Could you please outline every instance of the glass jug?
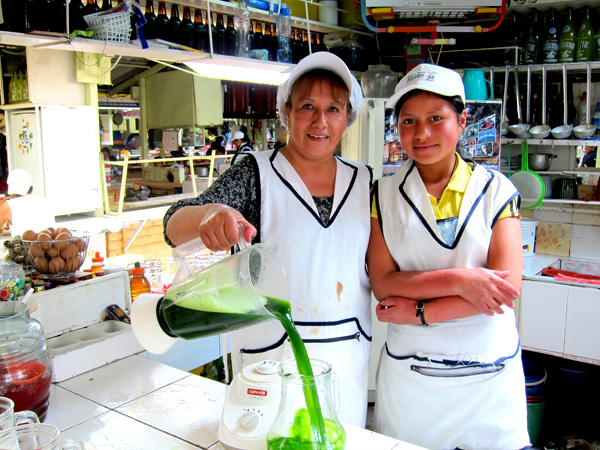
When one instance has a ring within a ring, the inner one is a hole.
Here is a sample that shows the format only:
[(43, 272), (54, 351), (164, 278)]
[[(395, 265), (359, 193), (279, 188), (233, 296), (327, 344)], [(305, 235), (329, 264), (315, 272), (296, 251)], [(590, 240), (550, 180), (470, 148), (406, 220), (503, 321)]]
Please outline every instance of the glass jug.
[(15, 403), (15, 411), (29, 410), (36, 413), (42, 422), (46, 417), (49, 402), (50, 388), (52, 376), (52, 364), (46, 348), (46, 342), (43, 330), (39, 322), (30, 318), (28, 306), (22, 303), (12, 301), (0, 302), (0, 396), (8, 397)]
[[(282, 395), (278, 412), (274, 422), (267, 435), (267, 450), (341, 450), (345, 449), (346, 434), (336, 414), (336, 409), (339, 405), (339, 387), (337, 377), (332, 379), (332, 366), (327, 362), (314, 359), (310, 360), (314, 376), (304, 376), (299, 373), (296, 361), (292, 359), (281, 363), (278, 372), (282, 381)], [(316, 408), (306, 402), (305, 390), (315, 388), (318, 395), (318, 404)], [(314, 410), (319, 408), (322, 422), (312, 415)], [(325, 439), (321, 439), (318, 427), (321, 423), (324, 428)]]
[(364, 96), (367, 98), (389, 98), (394, 94), (394, 90), (398, 80), (396, 74), (392, 71), (388, 65), (382, 64), (376, 65), (369, 65), (367, 71), (362, 74), (361, 79), (361, 84)]

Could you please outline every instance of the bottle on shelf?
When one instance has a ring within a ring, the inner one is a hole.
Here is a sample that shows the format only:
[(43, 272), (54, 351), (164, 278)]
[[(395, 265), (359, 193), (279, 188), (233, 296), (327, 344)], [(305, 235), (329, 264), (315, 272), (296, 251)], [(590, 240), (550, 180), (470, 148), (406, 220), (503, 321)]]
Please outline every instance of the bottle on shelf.
[(181, 43), (181, 20), (179, 14), (179, 7), (177, 3), (172, 3), (170, 16), (167, 25), (167, 31), (168, 41), (177, 44)]
[(266, 49), (268, 53), (268, 59), (272, 61), (271, 52), (271, 28), (270, 23), (264, 23), (263, 26), (263, 35), (264, 49)]
[(183, 18), (181, 22), (181, 44), (188, 47), (194, 48), (195, 28), (194, 24), (191, 19), (191, 6), (184, 6), (183, 13)]
[(9, 84), (9, 103), (13, 104), (15, 103), (19, 103), (22, 101), (22, 97), (20, 85), (17, 73), (13, 71)]
[(103, 0), (102, 2), (102, 6), (100, 7), (101, 11), (106, 11), (111, 9), (112, 7), (112, 1), (110, 0)]
[(254, 47), (254, 29), (255, 25), (254, 21), (250, 21), (250, 29), (248, 35), (249, 51), (251, 51)]
[(260, 21), (255, 21), (254, 36), (252, 49), (257, 50), (264, 49), (264, 38), (262, 29), (262, 25)]
[(277, 61), (278, 43), (277, 29), (276, 24), (271, 23), (273, 24), (268, 24), (271, 30), (271, 42), (269, 54), (270, 56), (270, 60), (275, 61)]
[(149, 281), (145, 276), (145, 268), (141, 266), (137, 261), (131, 271), (132, 273), (132, 277), (130, 281), (130, 285), (131, 297), (132, 302), (141, 294), (151, 292), (151, 286)]
[(506, 20), (505, 23), (507, 24), (505, 32), (506, 39), (504, 40), (505, 47), (511, 47), (504, 50), (504, 65), (509, 65), (511, 66), (523, 64), (523, 57), (524, 57), (522, 49), (524, 46), (524, 39), (522, 23), (522, 17), (517, 13), (513, 13), (510, 21)]
[(99, 252), (96, 252), (94, 257), (92, 257), (92, 262), (91, 271), (94, 276), (99, 276), (103, 275), (104, 265), (104, 259), (100, 254)]
[(166, 1), (162, 0), (159, 0), (158, 5), (158, 14), (156, 19), (154, 23), (155, 24), (154, 31), (156, 38), (163, 40), (167, 40), (169, 39), (167, 26), (169, 19), (166, 12)]
[(20, 74), (21, 94), (22, 102), (28, 102), (29, 100), (28, 81), (26, 71), (24, 74)]
[(309, 50), (308, 31), (306, 30), (302, 30), (302, 58), (303, 58), (309, 55)]
[(596, 102), (596, 108), (593, 113), (592, 116), (592, 125), (596, 126), (596, 130), (595, 135), (596, 137), (600, 136), (600, 102)]
[(49, 21), (49, 26), (48, 30), (52, 32), (62, 33), (66, 33), (66, 5), (65, 1), (61, 0), (50, 0), (49, 5), (49, 11), (48, 15), (51, 19)]
[(214, 53), (223, 55), (226, 54), (225, 23), (224, 25), (223, 13), (216, 13), (216, 26), (214, 26), (214, 32), (213, 49)]
[(325, 43), (324, 42), (324, 35), (318, 33), (314, 33), (316, 34), (316, 50), (312, 50), (315, 51), (328, 51), (328, 49)]
[(234, 25), (234, 15), (227, 15), (227, 26), (225, 31), (226, 53), (227, 55), (234, 56), (236, 55), (236, 39), (237, 31)]
[(575, 54), (576, 40), (575, 29), (572, 17), (573, 7), (567, 7), (567, 12), (565, 22), (559, 37), (559, 62), (563, 63), (575, 61)]
[(299, 29), (292, 29), (292, 63), (297, 64), (301, 58), (301, 35)]
[(524, 64), (535, 64), (540, 62), (541, 46), (541, 26), (540, 28), (541, 22), (539, 18), (540, 13), (537, 9), (533, 11), (532, 19), (525, 42), (525, 47)]
[(206, 24), (205, 15), (205, 11), (204, 11), (196, 7), (194, 20), (195, 24), (195, 39), (194, 48), (201, 51), (209, 52), (208, 31)]
[(245, 0), (238, 1), (238, 28), (236, 36), (236, 42), (235, 55), (241, 57), (247, 57), (251, 49), (250, 32), (251, 31), (250, 14)]
[(546, 16), (545, 32), (542, 46), (543, 58), (543, 63), (554, 63), (558, 62), (559, 38), (557, 21), (554, 8), (553, 10), (552, 8)]
[(577, 34), (576, 43), (576, 53), (575, 58), (576, 62), (587, 62), (592, 60), (594, 40), (594, 32), (590, 16), (590, 6), (586, 5), (584, 8), (584, 18)]
[(86, 4), (83, 8), (83, 13), (82, 11), (83, 16), (94, 14), (100, 12), (100, 8), (96, 0), (87, 0)]
[(143, 26), (144, 35), (147, 40), (152, 39), (156, 39), (156, 31), (155, 26), (156, 16), (154, 10), (154, 5), (153, 0), (147, 0), (146, 3), (144, 16), (146, 20), (146, 22)]

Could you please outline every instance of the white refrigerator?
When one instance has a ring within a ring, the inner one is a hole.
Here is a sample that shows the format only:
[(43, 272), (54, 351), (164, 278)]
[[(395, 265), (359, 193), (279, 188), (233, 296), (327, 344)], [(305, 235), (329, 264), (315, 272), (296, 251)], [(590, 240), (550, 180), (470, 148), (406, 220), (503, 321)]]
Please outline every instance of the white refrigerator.
[(37, 106), (32, 108), (7, 111), (7, 142), (9, 158), (9, 170), (20, 168), (27, 170), (33, 179), (34, 188), (33, 193), (47, 198), (51, 202), (56, 215), (66, 215), (101, 210), (101, 202), (99, 118), (97, 108), (89, 106), (68, 107), (64, 106)]

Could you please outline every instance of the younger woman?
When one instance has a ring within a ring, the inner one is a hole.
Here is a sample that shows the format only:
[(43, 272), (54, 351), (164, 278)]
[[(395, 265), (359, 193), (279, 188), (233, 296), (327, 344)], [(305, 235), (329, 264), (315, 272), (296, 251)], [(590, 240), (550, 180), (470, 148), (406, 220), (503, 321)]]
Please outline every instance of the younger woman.
[(371, 235), (367, 259), (372, 289), (379, 302), (376, 311), (380, 321), (389, 322), (386, 343), (380, 357), (374, 423), (376, 431), (431, 449), (519, 449), (529, 445), (526, 417), (525, 385), (512, 300), (519, 296), (522, 267), (522, 249), (518, 208), (518, 193), (510, 181), (500, 173), (465, 161), (456, 153), (458, 139), (466, 124), (464, 89), (460, 76), (455, 71), (423, 63), (411, 71), (400, 81), (386, 106), (396, 109), (401, 146), (410, 157), (394, 176), (381, 179), (374, 187)]

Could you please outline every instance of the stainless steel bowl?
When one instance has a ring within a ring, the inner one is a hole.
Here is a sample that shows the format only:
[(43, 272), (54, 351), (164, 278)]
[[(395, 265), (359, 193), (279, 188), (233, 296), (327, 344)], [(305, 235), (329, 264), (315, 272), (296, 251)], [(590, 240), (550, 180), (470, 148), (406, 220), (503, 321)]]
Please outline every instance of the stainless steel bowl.
[(536, 126), (529, 129), (529, 132), (532, 137), (536, 139), (544, 139), (550, 135), (551, 127), (548, 125), (538, 125), (540, 126)]
[(593, 136), (596, 131), (596, 126), (587, 124), (589, 125), (580, 125), (573, 128), (573, 132), (577, 138), (587, 138)]
[(574, 128), (570, 125), (561, 125), (563, 126), (556, 127), (551, 130), (551, 132), (554, 138), (559, 139), (565, 139), (571, 136), (573, 129)]
[(512, 125), (509, 125), (508, 130), (515, 135), (520, 137), (526, 135), (531, 125), (527, 124), (516, 124)]

